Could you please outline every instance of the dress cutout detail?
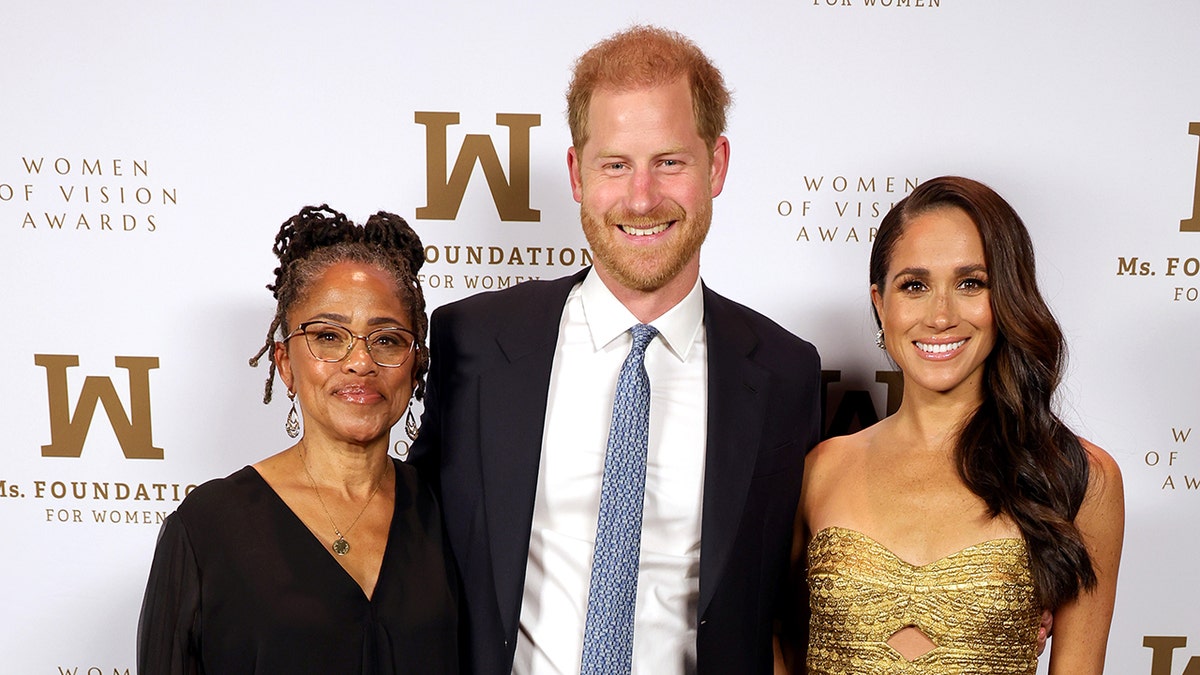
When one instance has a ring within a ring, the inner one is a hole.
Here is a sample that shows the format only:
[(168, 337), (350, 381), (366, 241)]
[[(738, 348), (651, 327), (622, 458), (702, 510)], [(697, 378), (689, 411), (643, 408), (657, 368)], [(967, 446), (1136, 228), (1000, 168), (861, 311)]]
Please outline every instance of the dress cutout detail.
[[(965, 548), (926, 565), (917, 566), (904, 561), (871, 537), (851, 529), (828, 527), (815, 534), (808, 548), (808, 580), (811, 615), (807, 666), (809, 675), (835, 674), (890, 675), (914, 674), (941, 675), (979, 673), (1014, 675), (1035, 675), (1037, 667), (1036, 641), (1042, 616), (1031, 574), (1027, 549), (1022, 539), (994, 539)], [(890, 637), (908, 626), (914, 626), (937, 646), (909, 662), (887, 643)]]

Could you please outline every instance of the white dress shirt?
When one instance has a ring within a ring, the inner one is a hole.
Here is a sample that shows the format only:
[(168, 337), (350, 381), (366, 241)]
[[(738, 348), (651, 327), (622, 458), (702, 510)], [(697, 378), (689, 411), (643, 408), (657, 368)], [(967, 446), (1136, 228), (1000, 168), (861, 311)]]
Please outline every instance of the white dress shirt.
[[(618, 373), (633, 344), (628, 329), (639, 322), (610, 292), (593, 271), (570, 292), (562, 317), (551, 376), (518, 638), (513, 672), (518, 675), (571, 675), (579, 673), (605, 454)], [(632, 673), (667, 675), (694, 673), (707, 403), (707, 356), (701, 285), (699, 279), (686, 298), (651, 324), (660, 332), (646, 349), (645, 364), (651, 385), (648, 453), (633, 652)]]

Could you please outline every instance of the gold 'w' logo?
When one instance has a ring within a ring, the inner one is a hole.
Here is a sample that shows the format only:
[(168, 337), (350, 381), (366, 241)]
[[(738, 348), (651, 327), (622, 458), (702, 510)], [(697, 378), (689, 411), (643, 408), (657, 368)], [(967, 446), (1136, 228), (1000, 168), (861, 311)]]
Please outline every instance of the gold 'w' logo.
[[(1181, 221), (1180, 226), (1180, 232), (1200, 232), (1200, 146), (1198, 146), (1197, 159), (1197, 167), (1195, 177), (1196, 183), (1194, 187), (1194, 197), (1193, 209), (1191, 218)], [(1193, 122), (1189, 124), (1189, 135), (1200, 136), (1200, 122)]]
[[(1152, 650), (1152, 659), (1150, 675), (1172, 675), (1172, 665), (1174, 650), (1179, 648), (1186, 647), (1188, 639), (1184, 636), (1144, 636), (1143, 646)], [(1200, 656), (1193, 656), (1187, 662), (1181, 675), (1200, 675)]]
[(103, 406), (126, 459), (163, 459), (163, 448), (154, 447), (152, 440), (149, 371), (159, 367), (159, 359), (155, 357), (115, 356), (115, 365), (129, 372), (130, 413), (127, 417), (112, 381), (108, 377), (86, 376), (73, 416), (69, 407), (67, 369), (79, 365), (78, 355), (36, 354), (34, 363), (46, 368), (51, 434), (51, 444), (42, 446), (42, 457), (80, 457), (97, 405)]
[(469, 134), (465, 136), (452, 172), (448, 172), (447, 127), (459, 123), (459, 114), (452, 112), (417, 112), (414, 121), (426, 127), (427, 179), (427, 205), (416, 209), (416, 219), (452, 220), (456, 217), (476, 162), (481, 166), (501, 221), (535, 222), (540, 220), (540, 211), (530, 207), (530, 128), (540, 125), (540, 114), (496, 114), (496, 124), (509, 127), (509, 178), (505, 177), (498, 154), (489, 136), (481, 134)]

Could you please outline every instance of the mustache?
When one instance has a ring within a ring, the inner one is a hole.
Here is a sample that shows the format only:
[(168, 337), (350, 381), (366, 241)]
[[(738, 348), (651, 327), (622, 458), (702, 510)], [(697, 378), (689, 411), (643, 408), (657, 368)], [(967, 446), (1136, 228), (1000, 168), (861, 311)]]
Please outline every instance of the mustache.
[(687, 214), (682, 207), (675, 203), (664, 203), (656, 207), (648, 213), (636, 214), (623, 210), (614, 209), (604, 213), (604, 223), (610, 226), (625, 225), (637, 228), (648, 228), (666, 222), (686, 220)]

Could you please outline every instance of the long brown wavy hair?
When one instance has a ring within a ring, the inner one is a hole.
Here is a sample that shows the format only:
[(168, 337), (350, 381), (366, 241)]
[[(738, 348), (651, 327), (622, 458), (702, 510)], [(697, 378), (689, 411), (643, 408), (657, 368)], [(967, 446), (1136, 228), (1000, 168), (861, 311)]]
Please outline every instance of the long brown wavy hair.
[(1054, 412), (1052, 400), (1065, 363), (1064, 335), (1037, 287), (1033, 246), (1025, 225), (1011, 206), (990, 187), (966, 178), (949, 176), (928, 180), (895, 205), (882, 220), (870, 255), (870, 282), (883, 289), (896, 243), (913, 217), (937, 208), (954, 207), (963, 210), (978, 227), (988, 272), (991, 308), (997, 331), (996, 344), (985, 362), (982, 403), (959, 430), (955, 451), (958, 473), (970, 490), (984, 501), (992, 516), (1007, 515), (1018, 525), (1029, 550), (1034, 580), (1044, 607), (1055, 608), (1097, 584), (1093, 564), (1074, 520), (1086, 493), (1089, 477), (1089, 458), (1081, 442)]

